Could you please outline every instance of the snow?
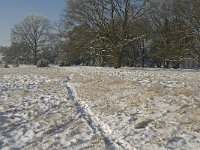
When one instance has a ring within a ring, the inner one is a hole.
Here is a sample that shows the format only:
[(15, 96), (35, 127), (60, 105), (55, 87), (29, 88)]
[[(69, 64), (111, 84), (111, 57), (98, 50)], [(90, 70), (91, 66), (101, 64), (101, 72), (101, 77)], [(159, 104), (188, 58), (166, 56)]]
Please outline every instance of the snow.
[(63, 67), (37, 68), (33, 66), (22, 66), (18, 68), (0, 68), (0, 149), (69, 149), (102, 149), (131, 150), (136, 149), (140, 150), (159, 149), (200, 149), (200, 84), (200, 72), (193, 70), (166, 70), (162, 69), (124, 68), (119, 69), (95, 67)]

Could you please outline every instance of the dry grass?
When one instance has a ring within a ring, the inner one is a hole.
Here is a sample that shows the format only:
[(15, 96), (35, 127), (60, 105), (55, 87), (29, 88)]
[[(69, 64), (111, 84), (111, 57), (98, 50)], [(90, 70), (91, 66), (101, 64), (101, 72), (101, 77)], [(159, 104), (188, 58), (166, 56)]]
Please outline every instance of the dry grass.
[[(133, 108), (140, 108), (144, 103), (148, 107), (149, 100), (151, 103), (156, 99), (172, 105), (176, 105), (181, 108), (175, 112), (170, 117), (171, 120), (177, 121), (193, 131), (199, 131), (200, 119), (199, 120), (200, 112), (200, 107), (196, 106), (200, 105), (200, 101), (198, 97), (200, 92), (200, 90), (198, 87), (199, 79), (195, 78), (197, 74), (195, 73), (188, 73), (187, 78), (183, 77), (179, 78), (179, 76), (173, 76), (173, 72), (165, 78), (163, 77), (165, 74), (163, 73), (162, 80), (168, 81), (170, 76), (170, 80), (174, 80), (178, 85), (184, 82), (188, 86), (180, 87), (166, 88), (161, 84), (157, 80), (162, 77), (159, 73), (155, 73), (155, 77), (151, 77), (151, 81), (155, 81), (148, 86), (144, 86), (134, 81), (123, 80), (116, 78), (106, 78), (102, 75), (95, 75), (91, 73), (85, 73), (82, 75), (73, 71), (74, 76), (71, 81), (77, 92), (78, 96), (81, 100), (88, 101), (93, 101), (97, 102), (97, 106), (93, 109), (94, 113), (104, 113), (108, 115), (112, 115), (121, 110), (126, 106)], [(60, 68), (38, 68), (33, 67), (31, 68), (27, 68), (26, 72), (23, 68), (7, 69), (3, 69), (0, 74), (27, 74), (25, 73), (38, 74), (55, 80), (50, 83), (45, 83), (41, 86), (40, 93), (47, 94), (52, 87), (52, 86), (56, 85), (56, 80), (60, 80), (64, 79), (68, 75), (73, 72)], [(21, 97), (25, 94), (22, 90), (17, 92), (11, 93), (9, 99), (16, 99), (17, 97)], [(180, 97), (182, 95), (189, 102), (187, 106), (183, 107), (182, 100)], [(66, 98), (66, 94), (64, 90), (60, 89), (62, 95)], [(33, 96), (40, 96), (36, 93), (32, 92)], [(147, 108), (146, 111), (153, 109), (154, 108)], [(173, 101), (173, 98), (178, 100), (177, 101)], [(197, 97), (196, 101), (195, 102), (194, 97)], [(174, 102), (171, 104), (170, 102), (172, 101)], [(178, 115), (175, 113), (179, 113)]]
[(173, 94), (174, 96), (183, 95), (187, 97), (194, 96), (198, 96), (199, 92), (200, 94), (200, 89), (195, 88), (191, 88), (182, 87), (178, 88), (177, 88), (173, 90)]
[[(178, 122), (186, 127), (191, 131), (196, 131), (200, 129), (199, 127), (200, 123), (199, 117), (200, 113), (200, 108), (193, 108), (194, 104), (194, 96), (198, 97), (200, 90), (197, 86), (197, 82), (195, 78), (192, 77), (196, 75), (190, 75), (187, 81), (185, 78), (179, 78), (179, 76), (173, 76), (173, 72), (168, 76), (172, 77), (169, 79), (178, 85), (180, 85), (184, 82), (186, 86), (181, 87), (181, 86), (170, 87), (166, 87), (159, 82), (168, 82), (168, 78), (164, 78), (158, 79), (160, 75), (158, 72), (155, 76), (150, 79), (154, 82), (147, 86), (138, 83), (134, 81), (131, 81), (114, 78), (106, 78), (103, 76), (95, 76), (89, 72), (87, 75), (81, 76), (77, 74), (75, 75), (73, 80), (77, 85), (75, 83), (75, 88), (82, 100), (91, 100), (97, 102), (97, 106), (91, 110), (95, 113), (98, 114), (104, 113), (106, 115), (113, 115), (118, 112), (122, 110), (122, 112), (127, 105), (130, 108), (139, 109), (143, 109), (144, 112), (146, 112), (146, 115), (152, 113), (162, 113), (162, 108), (156, 108), (150, 103), (157, 103), (158, 99), (163, 104), (165, 104), (170, 107), (175, 111), (178, 107), (180, 112), (173, 112), (169, 111), (170, 118), (167, 117), (167, 115), (163, 122), (172, 122), (170, 121)], [(190, 102), (187, 107), (181, 108), (183, 104), (182, 103), (181, 95), (185, 97), (186, 101), (183, 102)], [(155, 122), (162, 122), (155, 125), (157, 127), (162, 129), (162, 123), (163, 121), (155, 120)], [(200, 105), (199, 103), (196, 105)]]

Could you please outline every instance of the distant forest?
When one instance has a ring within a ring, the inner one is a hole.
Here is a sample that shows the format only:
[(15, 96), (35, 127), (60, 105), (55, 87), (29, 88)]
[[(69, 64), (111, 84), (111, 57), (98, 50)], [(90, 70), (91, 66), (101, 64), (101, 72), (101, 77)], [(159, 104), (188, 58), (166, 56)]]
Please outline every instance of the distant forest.
[(62, 14), (57, 22), (53, 23), (44, 16), (33, 14), (26, 17), (21, 21), (15, 24), (11, 32), (11, 39), (12, 43), (10, 47), (1, 47), (0, 51), (3, 57), (3, 61), (10, 64), (17, 60), (22, 64), (36, 64), (39, 60), (44, 59), (53, 64), (58, 64), (61, 66), (80, 65), (101, 66), (108, 66), (118, 68), (125, 66), (134, 67), (152, 67), (177, 68), (200, 68), (200, 0), (112, 0), (66, 0), (66, 5), (63, 9)]

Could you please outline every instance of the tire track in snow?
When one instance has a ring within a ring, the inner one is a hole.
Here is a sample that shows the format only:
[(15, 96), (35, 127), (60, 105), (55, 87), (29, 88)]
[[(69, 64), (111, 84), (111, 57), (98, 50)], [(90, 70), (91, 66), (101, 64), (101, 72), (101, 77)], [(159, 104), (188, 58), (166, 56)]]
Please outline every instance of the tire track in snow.
[(109, 126), (103, 122), (96, 116), (93, 114), (89, 107), (85, 103), (78, 100), (77, 96), (76, 91), (73, 86), (70, 85), (69, 81), (72, 79), (73, 75), (71, 75), (67, 77), (63, 81), (63, 83), (67, 91), (68, 96), (68, 100), (74, 101), (76, 108), (77, 106), (78, 114), (80, 114), (76, 117), (81, 117), (85, 120), (88, 125), (92, 130), (94, 134), (100, 134), (104, 141), (105, 145), (108, 150), (135, 150), (137, 149), (125, 140), (116, 135), (112, 134), (112, 132)]

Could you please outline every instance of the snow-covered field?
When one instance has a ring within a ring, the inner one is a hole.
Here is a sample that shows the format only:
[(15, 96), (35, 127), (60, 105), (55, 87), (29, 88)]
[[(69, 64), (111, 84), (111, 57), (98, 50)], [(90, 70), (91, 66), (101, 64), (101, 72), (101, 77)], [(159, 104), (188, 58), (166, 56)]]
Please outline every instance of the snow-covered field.
[(139, 149), (144, 150), (167, 149), (191, 149), (196, 150), (200, 149), (200, 72), (193, 70), (171, 70), (155, 69), (125, 68), (119, 69), (92, 67), (66, 67), (62, 68), (58, 67), (41, 68), (37, 68), (33, 66), (22, 66), (18, 68), (0, 68), (0, 149), (7, 150), (18, 150), (25, 149), (29, 150), (36, 149), (48, 150), (61, 149), (73, 150), (80, 149), (102, 150), (106, 149), (111, 150), (128, 150)]

